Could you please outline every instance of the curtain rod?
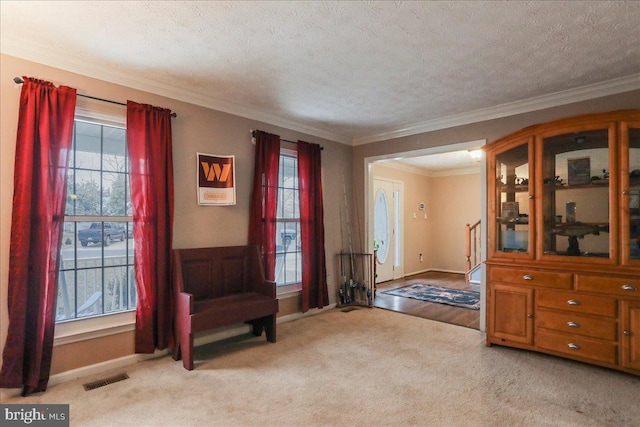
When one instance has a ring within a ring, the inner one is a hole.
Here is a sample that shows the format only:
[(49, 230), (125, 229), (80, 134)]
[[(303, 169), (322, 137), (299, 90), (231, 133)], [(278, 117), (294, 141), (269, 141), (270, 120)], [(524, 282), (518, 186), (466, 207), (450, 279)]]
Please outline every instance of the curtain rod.
[[(284, 139), (281, 138), (280, 140), (284, 142), (296, 144), (299, 143), (296, 141), (292, 141)], [(251, 130), (250, 133), (252, 138), (255, 138), (256, 136), (256, 130)], [(324, 149), (321, 145), (320, 148), (322, 150)]]
[[(119, 105), (125, 106), (128, 104), (120, 102), (101, 98), (77, 93), (77, 96), (100, 101), (114, 104)], [(13, 79), (16, 84), (23, 84), (24, 80), (20, 77), (16, 77)], [(172, 112), (170, 116), (174, 118), (177, 117), (177, 113), (173, 112)]]

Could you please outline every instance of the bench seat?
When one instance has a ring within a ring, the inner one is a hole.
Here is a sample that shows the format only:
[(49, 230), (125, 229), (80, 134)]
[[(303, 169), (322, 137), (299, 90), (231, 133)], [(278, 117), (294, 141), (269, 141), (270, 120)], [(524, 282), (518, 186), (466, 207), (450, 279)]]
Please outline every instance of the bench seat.
[(257, 246), (226, 247), (183, 249), (173, 250), (173, 278), (176, 297), (176, 350), (173, 355), (175, 360), (182, 358), (185, 369), (193, 370), (193, 337), (195, 333), (243, 322), (251, 323), (253, 335), (260, 336), (264, 329), (267, 341), (276, 343), (276, 315), (278, 311), (278, 301), (276, 297), (275, 282), (266, 281)]

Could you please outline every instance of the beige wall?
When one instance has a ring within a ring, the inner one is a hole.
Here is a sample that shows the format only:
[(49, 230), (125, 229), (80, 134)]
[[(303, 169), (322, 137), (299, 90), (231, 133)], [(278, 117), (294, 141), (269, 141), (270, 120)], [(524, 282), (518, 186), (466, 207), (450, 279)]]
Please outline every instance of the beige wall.
[[(2, 54), (0, 62), (0, 102), (1, 112), (0, 175), (2, 182), (0, 190), (0, 341), (4, 347), (7, 328), (7, 291), (15, 145), (20, 87), (12, 82), (13, 77), (26, 75), (77, 88), (78, 93), (125, 102), (129, 100), (169, 108), (179, 115), (173, 122), (173, 149), (175, 190), (174, 248), (209, 246), (242, 245), (247, 243), (250, 191), (253, 169), (253, 147), (250, 142), (250, 130), (257, 129), (278, 134), (284, 139), (293, 140), (301, 139), (322, 145), (323, 183), (325, 207), (326, 249), (330, 302), (335, 303), (334, 254), (341, 251), (340, 210), (344, 208), (343, 179), (351, 189), (350, 174), (343, 178), (344, 172), (351, 169), (351, 148), (345, 145), (260, 122), (228, 114), (191, 104), (117, 85), (8, 56)], [(195, 183), (195, 152), (237, 156), (237, 205), (226, 207), (199, 207), (196, 200)], [(90, 343), (74, 343), (55, 347), (52, 372), (59, 372), (131, 354), (133, 350), (132, 333), (97, 339)], [(79, 97), (77, 106), (124, 116), (126, 108)], [(299, 311), (299, 297), (295, 295), (288, 299), (281, 300), (281, 316)]]
[[(404, 274), (411, 275), (427, 270), (439, 270), (463, 273), (465, 268), (465, 226), (476, 222), (481, 217), (481, 187), (480, 166), (477, 173), (463, 174), (451, 174), (441, 173), (436, 176), (430, 176), (409, 170), (386, 166), (382, 163), (375, 163), (372, 169), (373, 176), (404, 182), (403, 240)], [(419, 203), (425, 203), (425, 211), (419, 211)], [(423, 254), (423, 262), (420, 262), (419, 254)], [(427, 213), (427, 220), (423, 217)]]
[(481, 218), (481, 178), (479, 169), (477, 174), (454, 175), (433, 177), (431, 187), (433, 191), (430, 201), (432, 206), (430, 210), (432, 221), (432, 239), (434, 243), (432, 263), (434, 269), (455, 272), (465, 272), (466, 257), (465, 252), (465, 232), (467, 224), (473, 224)]

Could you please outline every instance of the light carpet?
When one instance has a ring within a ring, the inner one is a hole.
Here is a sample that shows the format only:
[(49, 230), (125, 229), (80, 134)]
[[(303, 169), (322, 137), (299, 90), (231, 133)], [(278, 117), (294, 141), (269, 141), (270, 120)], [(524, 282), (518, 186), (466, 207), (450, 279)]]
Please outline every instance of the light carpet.
[(124, 371), (117, 371), (53, 386), (45, 393), (27, 398), (15, 398), (2, 403), (70, 403), (71, 426), (378, 426), (636, 426), (640, 425), (640, 377), (540, 354), (496, 346), (487, 348), (479, 331), (436, 322), (381, 309), (360, 308), (346, 313), (338, 309), (278, 325), (278, 343), (267, 343), (263, 337), (242, 336), (196, 348), (196, 370), (190, 372), (168, 357), (138, 363), (125, 370), (130, 379), (85, 392), (81, 384)]

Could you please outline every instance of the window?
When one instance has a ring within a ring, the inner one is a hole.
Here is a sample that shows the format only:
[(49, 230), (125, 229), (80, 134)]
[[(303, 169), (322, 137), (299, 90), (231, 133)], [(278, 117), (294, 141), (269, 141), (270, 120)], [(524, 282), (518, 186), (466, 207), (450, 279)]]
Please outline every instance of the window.
[(137, 299), (133, 259), (132, 212), (129, 179), (129, 163), (126, 144), (126, 128), (88, 121), (76, 118), (67, 176), (67, 193), (64, 229), (62, 238), (56, 314), (56, 322), (134, 310)]
[(278, 195), (278, 204), (276, 218), (276, 247), (275, 280), (279, 287), (298, 284), (302, 281), (301, 257), (300, 221), (298, 174), (298, 162), (295, 151), (282, 149), (279, 162)]

